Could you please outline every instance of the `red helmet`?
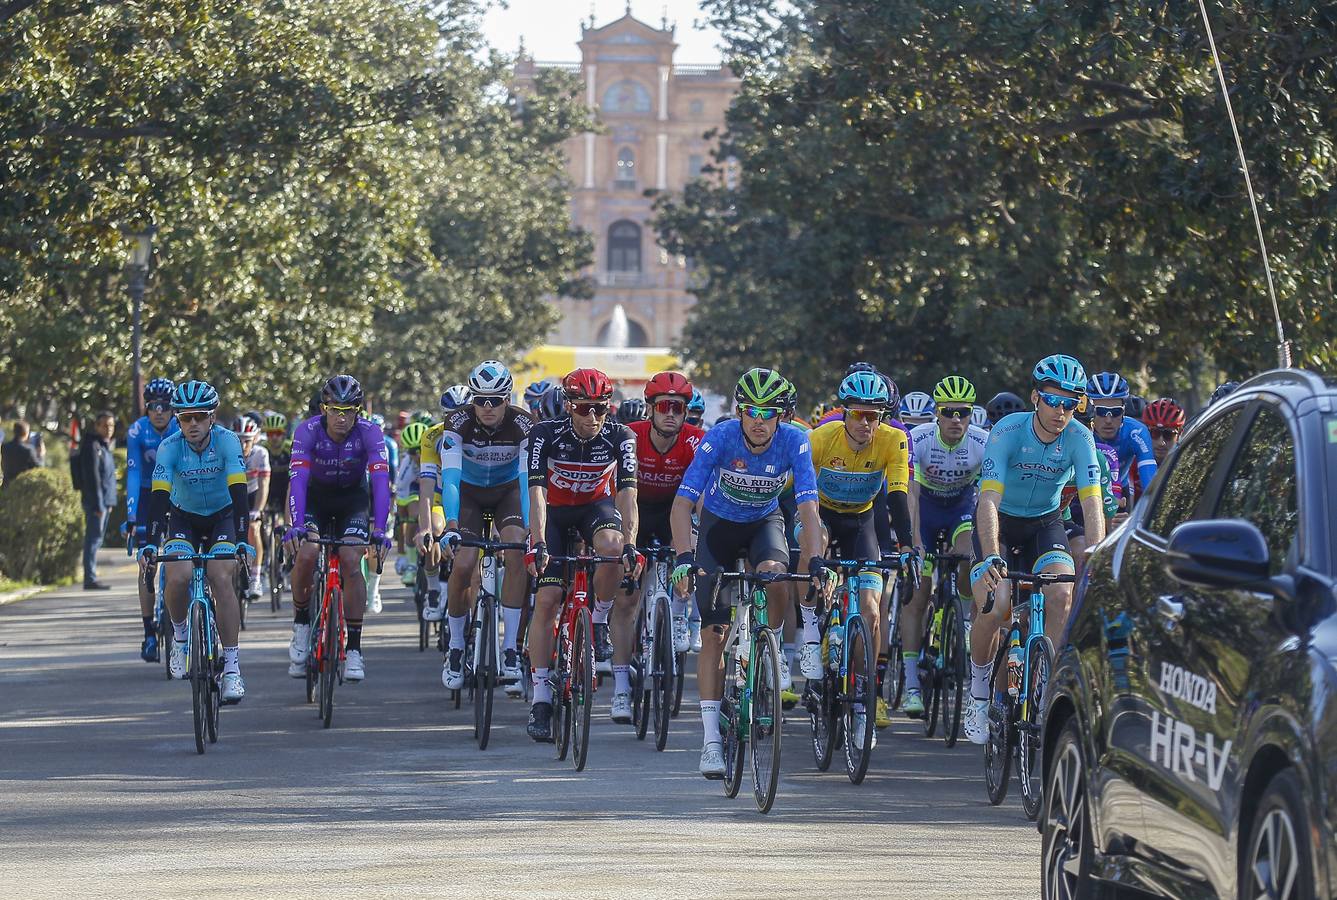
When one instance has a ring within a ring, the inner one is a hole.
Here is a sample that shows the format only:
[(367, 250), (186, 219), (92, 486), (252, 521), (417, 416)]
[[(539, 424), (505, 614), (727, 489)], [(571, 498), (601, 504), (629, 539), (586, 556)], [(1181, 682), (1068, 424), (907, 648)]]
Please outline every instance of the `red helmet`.
[(657, 373), (646, 383), (644, 394), (646, 400), (652, 400), (661, 396), (672, 396), (681, 397), (689, 401), (693, 394), (693, 386), (682, 373), (669, 371)]
[(590, 368), (579, 368), (567, 374), (562, 381), (562, 387), (568, 400), (607, 400), (612, 396), (613, 386), (607, 375), (598, 369)]
[(1143, 414), (1143, 423), (1149, 427), (1155, 428), (1180, 429), (1184, 426), (1186, 419), (1185, 411), (1179, 405), (1169, 398), (1161, 398), (1149, 404)]

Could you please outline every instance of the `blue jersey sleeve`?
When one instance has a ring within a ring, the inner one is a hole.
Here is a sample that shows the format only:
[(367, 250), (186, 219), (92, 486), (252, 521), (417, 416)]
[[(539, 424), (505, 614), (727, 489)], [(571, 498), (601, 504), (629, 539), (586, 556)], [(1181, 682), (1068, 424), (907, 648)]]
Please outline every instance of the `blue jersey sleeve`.
[(1155, 458), (1149, 429), (1141, 422), (1131, 419), (1128, 437), (1132, 457), (1136, 460), (1136, 465), (1143, 490), (1147, 487), (1155, 476), (1158, 467)]
[(135, 522), (144, 466), (143, 425), (141, 420), (134, 423), (127, 434), (126, 499), (127, 520)]
[(811, 450), (811, 444), (807, 437), (795, 427), (792, 435), (795, 445), (791, 459), (794, 481), (795, 503), (811, 502), (817, 502), (819, 498)]
[[(677, 495), (689, 500), (694, 504), (699, 501), (706, 489), (708, 481), (717, 464), (720, 434), (718, 426), (707, 433), (700, 443), (677, 491)], [(811, 457), (809, 452), (808, 465), (811, 470)]]
[(980, 492), (989, 491), (1002, 495), (1004, 491), (1004, 483), (1012, 450), (1012, 436), (1016, 433), (1015, 429), (1003, 428), (1001, 421), (989, 434), (980, 471)]

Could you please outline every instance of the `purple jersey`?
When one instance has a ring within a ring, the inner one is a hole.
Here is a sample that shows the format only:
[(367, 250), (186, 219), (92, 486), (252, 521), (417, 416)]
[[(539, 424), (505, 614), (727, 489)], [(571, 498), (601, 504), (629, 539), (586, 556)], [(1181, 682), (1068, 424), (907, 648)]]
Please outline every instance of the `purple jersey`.
[(383, 432), (380, 427), (365, 419), (359, 419), (345, 440), (337, 443), (325, 430), (322, 417), (313, 417), (301, 423), (294, 433), (291, 452), (289, 500), (291, 521), (297, 523), (305, 522), (305, 510), (308, 484), (314, 483), (324, 488), (346, 490), (358, 485), (369, 475), (372, 491), (372, 522), (386, 522), (389, 509), (389, 464)]

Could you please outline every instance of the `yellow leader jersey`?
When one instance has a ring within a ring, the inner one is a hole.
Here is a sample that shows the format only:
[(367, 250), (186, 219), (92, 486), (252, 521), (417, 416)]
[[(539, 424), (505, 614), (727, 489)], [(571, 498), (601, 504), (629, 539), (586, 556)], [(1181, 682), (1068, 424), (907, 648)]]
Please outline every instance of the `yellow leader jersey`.
[(827, 423), (812, 430), (809, 435), (821, 506), (840, 513), (860, 513), (868, 510), (885, 483), (887, 492), (906, 492), (908, 487), (909, 449), (905, 432), (880, 422), (867, 447), (857, 452), (850, 449), (844, 422), (839, 420)]

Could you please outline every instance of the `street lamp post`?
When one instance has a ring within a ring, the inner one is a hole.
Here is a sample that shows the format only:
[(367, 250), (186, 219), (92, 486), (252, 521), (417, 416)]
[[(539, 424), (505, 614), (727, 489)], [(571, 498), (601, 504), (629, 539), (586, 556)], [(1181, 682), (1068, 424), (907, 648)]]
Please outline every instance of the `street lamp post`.
[(132, 229), (122, 229), (123, 236), (132, 241), (131, 256), (129, 265), (130, 273), (129, 289), (132, 301), (132, 406), (136, 418), (143, 414), (142, 403), (143, 381), (141, 363), (141, 343), (142, 339), (141, 314), (147, 271), (151, 259), (153, 238), (156, 232), (156, 226), (148, 225)]

